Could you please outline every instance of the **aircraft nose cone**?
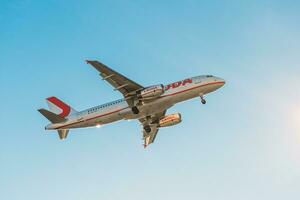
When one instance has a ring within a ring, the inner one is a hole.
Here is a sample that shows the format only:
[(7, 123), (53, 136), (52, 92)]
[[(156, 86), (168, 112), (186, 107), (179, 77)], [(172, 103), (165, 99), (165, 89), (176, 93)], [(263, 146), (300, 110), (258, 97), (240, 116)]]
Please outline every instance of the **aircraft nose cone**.
[(226, 82), (224, 79), (220, 78), (219, 79), (219, 83), (220, 81), (223, 86)]
[(216, 81), (219, 83), (221, 83), (219, 84), (223, 86), (226, 82), (224, 79), (217, 77), (216, 77)]
[(216, 89), (218, 89), (224, 86), (226, 82), (224, 79), (217, 77), (215, 77), (216, 87)]

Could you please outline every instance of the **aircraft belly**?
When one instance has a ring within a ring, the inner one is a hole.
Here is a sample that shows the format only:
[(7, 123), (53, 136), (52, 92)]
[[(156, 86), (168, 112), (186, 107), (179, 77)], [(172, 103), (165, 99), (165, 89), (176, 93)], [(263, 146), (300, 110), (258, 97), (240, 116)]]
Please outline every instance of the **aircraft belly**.
[(101, 118), (101, 122), (99, 123), (103, 124), (106, 124), (121, 120), (122, 120), (122, 118), (118, 113), (114, 113), (109, 116), (106, 116)]
[(174, 95), (173, 99), (174, 103), (178, 103), (184, 101), (197, 97), (198, 97), (201, 92), (200, 93), (199, 89), (197, 89), (193, 90), (186, 91), (183, 93), (179, 93), (181, 94)]
[(162, 98), (157, 100), (154, 102), (153, 103), (144, 105), (144, 106), (141, 110), (141, 111), (145, 117), (146, 116), (151, 115), (162, 111), (167, 109), (174, 105), (171, 97), (165, 97), (167, 98)]
[(145, 104), (141, 106), (139, 106), (139, 109), (140, 113), (138, 114), (134, 114), (131, 112), (125, 117), (123, 118), (128, 119), (135, 119), (144, 118), (142, 117), (153, 115), (157, 113), (167, 109), (174, 105), (171, 97), (167, 97), (165, 98), (161, 98), (154, 101), (150, 103)]
[(102, 116), (97, 118), (92, 118), (79, 121), (72, 123), (71, 123), (66, 127), (69, 128), (80, 128), (93, 127), (97, 125), (101, 125), (111, 123), (117, 121), (122, 120), (122, 117), (117, 112), (106, 116)]
[(206, 94), (212, 92), (218, 89), (220, 86), (212, 85), (208, 85), (202, 88), (203, 92), (201, 93)]

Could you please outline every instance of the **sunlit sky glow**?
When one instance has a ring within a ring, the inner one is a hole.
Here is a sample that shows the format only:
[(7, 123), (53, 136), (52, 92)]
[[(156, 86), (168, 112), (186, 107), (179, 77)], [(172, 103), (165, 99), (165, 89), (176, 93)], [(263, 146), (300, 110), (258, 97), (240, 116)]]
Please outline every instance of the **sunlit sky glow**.
[[(1, 110), (0, 114), (1, 128), (0, 151), (0, 200), (45, 200), (62, 199), (66, 200), (131, 199), (154, 199), (265, 200), (300, 199), (300, 58), (300, 2), (295, 0), (281, 1), (274, 0), (254, 1), (133, 1), (121, 0), (109, 1), (89, 0), (80, 2), (51, 0), (47, 1), (28, 0), (24, 1), (2, 0), (0, 4), (0, 72)], [(73, 130), (66, 141), (59, 141), (56, 132), (46, 132), (43, 127), (49, 122), (37, 112), (38, 108), (47, 106), (44, 98), (55, 95), (80, 110), (120, 98), (120, 94), (114, 91), (110, 85), (102, 81), (96, 71), (83, 61), (96, 58), (144, 86), (160, 83), (164, 84), (201, 74), (212, 74), (226, 79), (226, 85), (218, 91), (207, 96), (205, 106), (195, 99), (171, 108), (168, 113), (181, 112), (184, 121), (176, 126), (161, 130), (153, 145), (144, 151), (140, 124), (134, 120), (121, 122), (96, 128)]]

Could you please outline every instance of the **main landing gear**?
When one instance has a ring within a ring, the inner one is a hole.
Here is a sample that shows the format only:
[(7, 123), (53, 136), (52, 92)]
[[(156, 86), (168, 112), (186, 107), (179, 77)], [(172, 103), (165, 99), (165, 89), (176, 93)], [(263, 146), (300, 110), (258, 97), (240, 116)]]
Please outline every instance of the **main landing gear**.
[(144, 130), (148, 133), (152, 132), (151, 131), (151, 127), (149, 125), (145, 125), (147, 126), (144, 126)]
[(206, 104), (206, 100), (204, 99), (203, 95), (200, 95), (201, 101), (202, 104)]
[(138, 110), (137, 106), (133, 106), (132, 108), (132, 112), (135, 114), (139, 114), (139, 108)]

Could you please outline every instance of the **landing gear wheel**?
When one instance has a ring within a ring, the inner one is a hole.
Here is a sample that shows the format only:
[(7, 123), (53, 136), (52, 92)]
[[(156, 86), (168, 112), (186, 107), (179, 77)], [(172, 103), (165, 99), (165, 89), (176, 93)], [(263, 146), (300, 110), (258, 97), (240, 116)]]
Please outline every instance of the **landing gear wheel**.
[(139, 109), (135, 106), (133, 107), (132, 108), (132, 112), (135, 114), (139, 114)]
[(151, 131), (151, 127), (149, 125), (145, 125), (147, 126), (144, 126), (144, 130), (148, 133), (152, 132)]
[(206, 104), (206, 100), (204, 98), (202, 94), (200, 94), (201, 102), (202, 104)]

